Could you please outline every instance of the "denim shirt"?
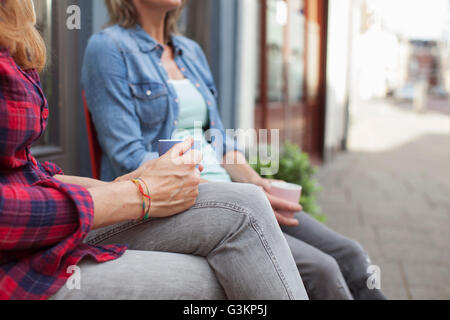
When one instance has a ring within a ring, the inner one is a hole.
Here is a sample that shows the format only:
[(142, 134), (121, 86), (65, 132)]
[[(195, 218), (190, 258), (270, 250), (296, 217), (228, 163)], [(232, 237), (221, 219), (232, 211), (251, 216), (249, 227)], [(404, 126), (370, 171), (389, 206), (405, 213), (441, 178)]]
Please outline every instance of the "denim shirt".
[[(139, 25), (133, 28), (127, 29), (114, 25), (92, 36), (85, 53), (82, 71), (82, 86), (85, 91), (87, 101), (96, 129), (100, 145), (103, 151), (101, 167), (101, 178), (106, 181), (110, 181), (121, 175), (131, 172), (147, 161), (158, 157), (158, 141), (162, 139), (170, 139), (177, 126), (179, 114), (179, 101), (174, 88), (168, 81), (169, 77), (161, 61), (163, 47), (142, 29)], [(217, 108), (217, 92), (207, 60), (200, 46), (195, 42), (185, 37), (175, 35), (170, 38), (174, 49), (174, 60), (185, 77), (195, 85), (207, 103), (209, 115), (209, 129), (212, 134), (211, 143), (220, 159), (229, 150), (238, 150), (235, 140), (227, 137)]]

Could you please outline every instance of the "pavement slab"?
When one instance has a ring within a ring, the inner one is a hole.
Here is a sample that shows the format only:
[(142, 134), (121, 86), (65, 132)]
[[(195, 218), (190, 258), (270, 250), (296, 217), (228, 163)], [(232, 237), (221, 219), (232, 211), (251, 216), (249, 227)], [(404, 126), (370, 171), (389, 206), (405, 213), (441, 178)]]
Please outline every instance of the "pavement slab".
[(391, 101), (371, 101), (363, 104), (352, 115), (349, 143), (349, 150), (328, 161), (318, 172), (317, 178), (324, 189), (317, 198), (324, 212), (328, 216), (327, 225), (339, 232), (360, 242), (370, 255), (373, 263), (381, 267), (382, 279), (382, 288), (389, 299), (450, 299), (450, 115), (434, 112), (417, 113), (413, 111), (399, 108)]

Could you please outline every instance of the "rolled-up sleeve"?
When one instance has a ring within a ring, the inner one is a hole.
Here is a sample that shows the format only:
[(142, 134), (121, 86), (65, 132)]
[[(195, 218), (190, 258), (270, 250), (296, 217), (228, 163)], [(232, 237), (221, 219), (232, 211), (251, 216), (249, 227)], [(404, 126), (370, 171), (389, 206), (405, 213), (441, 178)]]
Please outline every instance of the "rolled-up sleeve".
[(64, 175), (63, 170), (55, 164), (50, 162), (46, 162), (42, 164), (41, 163), (42, 168), (52, 177), (56, 175)]
[(57, 256), (63, 256), (65, 252), (69, 252), (79, 245), (92, 227), (94, 212), (93, 202), (90, 193), (82, 187), (60, 183), (50, 179), (28, 187), (23, 187), (0, 184), (0, 251), (10, 250), (16, 252), (25, 249), (43, 249), (53, 246), (58, 247), (52, 252)]

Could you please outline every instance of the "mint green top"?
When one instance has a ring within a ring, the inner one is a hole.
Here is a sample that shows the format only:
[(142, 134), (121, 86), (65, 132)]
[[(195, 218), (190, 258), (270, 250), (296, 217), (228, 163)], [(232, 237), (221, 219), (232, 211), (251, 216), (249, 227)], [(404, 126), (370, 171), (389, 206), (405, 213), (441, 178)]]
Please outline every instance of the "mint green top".
[(180, 140), (184, 140), (190, 137), (202, 142), (203, 161), (204, 169), (201, 175), (203, 179), (214, 182), (231, 182), (231, 178), (226, 171), (220, 164), (219, 160), (215, 151), (205, 138), (204, 133), (204, 129), (209, 121), (208, 109), (205, 101), (200, 93), (188, 79), (183, 80), (170, 80), (177, 94), (179, 103), (179, 118), (176, 129), (172, 136), (172, 139)]

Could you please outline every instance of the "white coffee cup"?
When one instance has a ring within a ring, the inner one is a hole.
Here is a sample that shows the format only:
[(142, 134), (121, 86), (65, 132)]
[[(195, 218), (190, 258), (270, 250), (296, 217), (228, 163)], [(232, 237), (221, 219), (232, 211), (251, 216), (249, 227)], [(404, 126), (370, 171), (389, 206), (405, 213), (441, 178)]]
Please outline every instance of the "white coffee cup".
[[(301, 198), (302, 186), (295, 184), (284, 182), (272, 182), (271, 187), (270, 194), (288, 201), (298, 204)], [(295, 212), (282, 211), (278, 211), (279, 213), (292, 218), (295, 214)]]

